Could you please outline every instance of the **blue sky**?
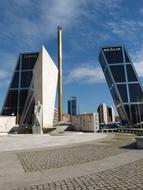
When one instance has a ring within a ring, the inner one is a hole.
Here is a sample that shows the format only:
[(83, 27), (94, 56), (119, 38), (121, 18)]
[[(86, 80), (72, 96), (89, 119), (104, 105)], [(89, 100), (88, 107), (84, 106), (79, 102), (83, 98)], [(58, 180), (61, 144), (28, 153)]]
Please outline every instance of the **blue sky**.
[(71, 96), (77, 96), (80, 108), (80, 112), (96, 112), (97, 106), (102, 102), (112, 105), (114, 105), (99, 63), (98, 60), (99, 47), (107, 45), (124, 44), (127, 48), (136, 68), (142, 82), (143, 76), (143, 1), (141, 0), (136, 1), (136, 0), (129, 1), (129, 0), (89, 0), (31, 0), (1, 0), (0, 3), (0, 56), (0, 107), (2, 106), (17, 58), (20, 52), (39, 51), (43, 44), (57, 65), (57, 26), (61, 25), (63, 29), (63, 99), (64, 103), (63, 107), (65, 113), (67, 110), (67, 99)]

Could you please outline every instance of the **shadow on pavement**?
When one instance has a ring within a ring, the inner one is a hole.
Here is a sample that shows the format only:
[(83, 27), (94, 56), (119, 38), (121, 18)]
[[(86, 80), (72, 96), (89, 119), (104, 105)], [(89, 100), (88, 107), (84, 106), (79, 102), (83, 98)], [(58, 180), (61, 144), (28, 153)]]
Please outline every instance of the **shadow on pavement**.
[(133, 143), (123, 146), (119, 147), (125, 149), (130, 149), (134, 150), (137, 149), (137, 145), (136, 142), (133, 142)]

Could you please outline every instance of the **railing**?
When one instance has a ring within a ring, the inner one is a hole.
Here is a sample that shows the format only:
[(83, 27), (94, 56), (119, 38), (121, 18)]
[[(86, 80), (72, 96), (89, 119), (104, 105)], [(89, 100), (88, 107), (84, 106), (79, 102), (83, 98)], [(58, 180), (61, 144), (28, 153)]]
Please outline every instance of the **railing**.
[(127, 133), (131, 133), (135, 134), (139, 136), (143, 135), (143, 128), (103, 128), (98, 131), (103, 133), (104, 132), (116, 132)]
[(99, 132), (103, 132), (101, 133), (106, 132), (117, 132), (119, 130), (116, 128), (103, 128), (99, 130), (101, 131)]
[(141, 136), (139, 135), (143, 135), (143, 128), (118, 128), (118, 132), (131, 133)]

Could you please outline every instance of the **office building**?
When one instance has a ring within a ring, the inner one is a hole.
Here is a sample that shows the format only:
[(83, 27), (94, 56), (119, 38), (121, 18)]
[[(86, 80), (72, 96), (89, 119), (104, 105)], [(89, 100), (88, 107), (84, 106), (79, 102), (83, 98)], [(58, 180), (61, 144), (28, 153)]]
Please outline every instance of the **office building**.
[(68, 101), (68, 114), (71, 115), (77, 115), (77, 98), (75, 97), (70, 97)]
[(99, 55), (99, 60), (106, 79), (109, 88), (114, 102), (119, 115), (121, 120), (124, 125), (128, 125), (132, 127), (135, 126), (140, 127), (142, 126), (143, 118), (143, 90), (137, 74), (134, 67), (132, 62), (126, 49), (124, 46), (116, 46), (114, 47), (105, 47), (101, 48)]
[(105, 103), (102, 103), (98, 106), (97, 111), (99, 115), (99, 123), (101, 123), (108, 124), (108, 120), (107, 111), (107, 107)]
[(117, 114), (115, 117), (115, 122), (121, 122), (120, 118)]
[(33, 69), (39, 54), (39, 53), (35, 52), (37, 53), (26, 53), (20, 54), (13, 74), (7, 94), (2, 110), (1, 114), (3, 115), (7, 115), (11, 116), (12, 115), (16, 116), (17, 122), (18, 124), (23, 111), (26, 100), (28, 93), (28, 91), (33, 90), (30, 86), (33, 73)]
[(105, 104), (106, 103), (101, 103), (98, 107), (97, 111), (99, 115), (99, 123), (102, 123), (107, 124), (116, 122), (115, 121), (115, 115), (113, 107)]
[(108, 123), (114, 123), (115, 121), (115, 115), (114, 110), (112, 106), (107, 105), (107, 113)]
[(12, 115), (16, 116), (17, 124), (33, 124), (34, 106), (38, 104), (39, 101), (42, 106), (42, 127), (49, 127), (53, 125), (53, 121), (55, 101), (57, 81), (58, 70), (48, 53), (43, 46), (40, 52), (32, 53), (24, 53), (20, 54), (15, 68), (5, 101), (2, 108), (1, 115)]

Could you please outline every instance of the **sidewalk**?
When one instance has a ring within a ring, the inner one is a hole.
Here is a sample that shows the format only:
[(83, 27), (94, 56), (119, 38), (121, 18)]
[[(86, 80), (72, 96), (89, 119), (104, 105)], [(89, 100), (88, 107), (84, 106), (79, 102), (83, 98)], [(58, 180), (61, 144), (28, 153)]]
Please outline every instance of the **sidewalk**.
[(78, 143), (84, 143), (86, 142), (98, 140), (107, 136), (106, 134), (95, 133), (91, 133), (73, 132), (66, 132), (63, 134), (59, 134), (59, 136), (51, 136), (47, 134), (41, 135), (40, 134), (36, 135), (29, 134), (25, 135), (26, 134), (20, 135), (16, 134), (0, 136), (0, 152), (6, 151), (21, 150), (37, 148), (42, 148), (67, 145)]
[[(143, 176), (143, 150), (138, 150), (134, 149), (134, 146), (125, 146), (134, 142), (134, 136), (126, 134), (116, 135), (115, 136), (110, 134), (106, 137), (101, 139), (97, 138), (97, 141), (93, 141), (93, 135), (91, 135), (91, 141), (89, 141), (89, 134), (80, 134), (79, 136), (85, 138), (87, 137), (86, 141), (82, 139), (82, 143), (78, 141), (70, 142), (73, 144), (69, 144), (69, 139), (66, 137), (60, 146), (55, 146), (56, 142), (56, 138), (55, 136), (53, 146), (39, 148), (35, 149), (35, 144), (33, 149), (26, 149), (25, 143), (22, 150), (5, 151), (0, 153), (0, 189), (5, 190), (10, 190), (14, 189), (18, 190), (41, 190), (47, 189), (51, 190), (58, 189), (94, 189), (107, 189), (106, 186), (110, 189), (123, 189), (123, 185), (126, 185), (134, 173), (134, 180), (136, 183), (136, 188), (131, 182), (127, 185), (130, 186), (134, 189), (141, 189), (143, 182), (142, 178)], [(70, 139), (74, 139), (73, 135), (68, 135)], [(20, 137), (14, 136), (14, 142)], [(20, 147), (13, 146), (12, 149)], [(57, 140), (62, 139), (57, 136)], [(25, 140), (29, 137), (24, 137)], [(32, 142), (28, 141), (29, 145)], [(38, 141), (38, 136), (36, 138)], [(65, 143), (63, 147), (63, 142)]]

